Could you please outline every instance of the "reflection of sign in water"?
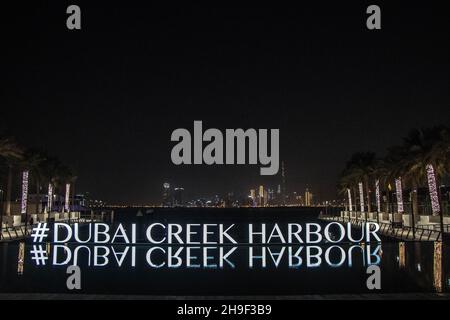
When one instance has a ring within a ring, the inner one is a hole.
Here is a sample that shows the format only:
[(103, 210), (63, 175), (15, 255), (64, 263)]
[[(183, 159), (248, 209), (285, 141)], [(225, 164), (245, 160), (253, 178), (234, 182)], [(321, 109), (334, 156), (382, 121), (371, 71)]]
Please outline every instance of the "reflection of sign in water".
[[(33, 230), (31, 236), (34, 243), (38, 243), (50, 240), (54, 243), (64, 243), (73, 242), (83, 244), (87, 243), (96, 244), (132, 244), (141, 243), (158, 244), (207, 245), (238, 244), (313, 244), (326, 243), (335, 244), (339, 243), (382, 242), (378, 235), (379, 225), (371, 222), (363, 223), (361, 229), (356, 230), (350, 223), (345, 224), (337, 222), (331, 222), (323, 226), (316, 223), (309, 223), (303, 224), (293, 223), (268, 225), (264, 223), (256, 224), (198, 224), (152, 223), (146, 228), (141, 229), (142, 225), (133, 224), (126, 226), (122, 224), (113, 227), (103, 223), (97, 223), (81, 225), (77, 223), (72, 226), (65, 223), (55, 223), (52, 232), (46, 223), (39, 223)], [(138, 228), (145, 231), (139, 233)]]
[[(34, 244), (30, 254), (36, 265), (50, 264), (54, 266), (83, 265), (89, 267), (132, 267), (143, 266), (151, 268), (232, 268), (240, 267), (255, 268), (312, 268), (324, 265), (330, 267), (352, 266), (355, 256), (362, 260), (362, 264), (366, 266), (380, 263), (381, 240), (377, 234), (379, 227), (376, 223), (365, 223), (360, 230), (355, 230), (350, 223), (331, 222), (325, 225), (315, 223), (259, 224), (174, 224), (152, 223), (145, 228), (138, 224), (112, 226), (102, 223), (68, 225), (64, 223), (55, 223), (51, 229), (46, 223), (39, 224), (33, 229), (32, 236)], [(39, 243), (50, 240), (53, 245), (49, 250), (45, 250)], [(144, 242), (148, 247), (133, 245)]]
[(356, 259), (361, 259), (362, 265), (366, 266), (380, 264), (381, 258), (381, 245), (366, 244), (342, 246), (337, 245), (323, 246), (208, 246), (201, 247), (185, 246), (154, 246), (148, 247), (126, 246), (95, 246), (79, 245), (74, 247), (66, 245), (52, 245), (49, 257), (42, 245), (34, 245), (30, 251), (31, 259), (38, 265), (46, 265), (47, 260), (52, 266), (63, 266), (74, 265), (92, 267), (133, 267), (142, 266), (150, 268), (198, 268), (211, 269), (244, 267), (251, 268), (275, 268), (286, 267), (295, 269), (312, 268), (323, 266), (332, 267), (340, 267), (344, 266), (351, 267)]

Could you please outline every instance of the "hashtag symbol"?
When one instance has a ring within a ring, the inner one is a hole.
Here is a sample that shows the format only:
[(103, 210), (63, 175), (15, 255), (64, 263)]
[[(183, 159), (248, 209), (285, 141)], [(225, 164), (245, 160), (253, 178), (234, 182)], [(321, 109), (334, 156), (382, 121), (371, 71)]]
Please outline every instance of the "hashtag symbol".
[(44, 238), (46, 238), (48, 235), (49, 228), (47, 228), (47, 223), (38, 223), (38, 225), (37, 226), (33, 228), (31, 235), (32, 239), (33, 237), (33, 242), (42, 242)]
[(42, 245), (37, 246), (35, 245), (34, 244), (33, 248), (34, 249), (30, 252), (32, 256), (31, 259), (36, 261), (36, 265), (45, 265), (48, 258), (46, 254), (46, 251), (44, 250)]

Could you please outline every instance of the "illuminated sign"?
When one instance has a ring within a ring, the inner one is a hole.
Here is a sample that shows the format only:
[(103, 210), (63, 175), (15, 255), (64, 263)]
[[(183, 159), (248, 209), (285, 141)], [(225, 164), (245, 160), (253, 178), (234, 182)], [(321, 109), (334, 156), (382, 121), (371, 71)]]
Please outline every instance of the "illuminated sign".
[(335, 244), (343, 242), (352, 243), (381, 241), (377, 233), (380, 228), (378, 224), (373, 222), (363, 223), (361, 229), (355, 229), (350, 223), (344, 224), (337, 222), (331, 222), (323, 226), (317, 223), (289, 223), (281, 225), (277, 223), (269, 225), (265, 223), (255, 224), (251, 223), (247, 224), (193, 224), (163, 223), (155, 222), (145, 227), (143, 239), (141, 230), (138, 240), (138, 224), (125, 225), (121, 223), (113, 227), (104, 223), (75, 224), (71, 225), (64, 223), (54, 223), (53, 233), (46, 223), (40, 223), (34, 227), (31, 236), (34, 243), (50, 241), (56, 244), (66, 243), (117, 244), (132, 244), (143, 243), (160, 245), (161, 244), (194, 245), (267, 244), (313, 244), (326, 243)]
[[(143, 228), (136, 224), (111, 226), (104, 223), (78, 224), (54, 223), (51, 230), (47, 223), (40, 223), (32, 230), (33, 248), (30, 252), (31, 258), (37, 265), (45, 265), (50, 262), (53, 266), (78, 265), (79, 255), (83, 255), (83, 260), (89, 267), (101, 267), (113, 264), (119, 267), (125, 264), (132, 267), (142, 263), (151, 268), (235, 268), (237, 261), (246, 261), (245, 265), (250, 268), (276, 268), (284, 266), (291, 268), (313, 268), (325, 265), (330, 267), (351, 266), (355, 253), (363, 257), (364, 264), (379, 264), (381, 260), (381, 240), (378, 235), (379, 225), (371, 222), (363, 223), (361, 229), (356, 229), (349, 223), (330, 222), (326, 224), (310, 223), (301, 224), (297, 223), (277, 224), (256, 223), (242, 224), (183, 224), (154, 222)], [(43, 242), (52, 244), (50, 250), (44, 247)]]

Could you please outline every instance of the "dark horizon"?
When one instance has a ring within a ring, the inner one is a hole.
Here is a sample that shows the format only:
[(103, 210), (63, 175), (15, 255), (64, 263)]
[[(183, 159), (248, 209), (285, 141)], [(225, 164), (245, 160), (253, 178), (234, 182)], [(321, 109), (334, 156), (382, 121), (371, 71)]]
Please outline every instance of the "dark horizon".
[(24, 146), (43, 148), (77, 170), (77, 189), (112, 204), (156, 204), (160, 202), (163, 182), (184, 187), (188, 198), (232, 192), (244, 193), (261, 184), (276, 186), (281, 176), (265, 177), (259, 175), (260, 165), (226, 166), (174, 166), (170, 159), (172, 131), (178, 128), (192, 129), (194, 120), (202, 120), (206, 128), (280, 129), (280, 160), (286, 164), (286, 182), (288, 190), (303, 193), (307, 187), (323, 200), (335, 199), (338, 177), (351, 155), (359, 151), (372, 151), (383, 157), (388, 146), (399, 144), (410, 129), (449, 123), (450, 23), (445, 10), (437, 2), (417, 7), (408, 2), (377, 3), (382, 9), (382, 30), (370, 31), (365, 27), (367, 2), (305, 5), (299, 8), (162, 7), (139, 3), (115, 5), (105, 2), (76, 2), (82, 8), (82, 31), (68, 31), (65, 26), (67, 1), (35, 3), (7, 8), (1, 22), (5, 24), (4, 73), (8, 82), (2, 88), (4, 100), (0, 120), (0, 133), (12, 135)]

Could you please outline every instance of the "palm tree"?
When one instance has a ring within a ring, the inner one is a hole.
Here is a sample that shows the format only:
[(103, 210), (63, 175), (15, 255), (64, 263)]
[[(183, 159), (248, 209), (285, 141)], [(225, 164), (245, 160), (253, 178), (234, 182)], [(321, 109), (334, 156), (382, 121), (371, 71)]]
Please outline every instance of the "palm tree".
[[(49, 214), (52, 210), (53, 206), (53, 196), (56, 192), (57, 187), (59, 187), (59, 180), (58, 175), (59, 169), (62, 165), (59, 159), (52, 157), (47, 157), (45, 161), (43, 162), (42, 167), (43, 177), (48, 186), (48, 200), (47, 209)], [(50, 195), (50, 187), (53, 190)]]
[(0, 138), (0, 157), (5, 161), (8, 168), (7, 188), (6, 193), (6, 205), (4, 210), (6, 215), (8, 216), (11, 214), (10, 209), (12, 189), (12, 182), (13, 168), (23, 157), (23, 149), (11, 138)]
[[(379, 181), (380, 193), (380, 197), (383, 190), (386, 194), (386, 201), (385, 212), (390, 214), (390, 188), (389, 188), (391, 180), (391, 163), (387, 157), (383, 159), (378, 159), (376, 163), (374, 172), (373, 174), (375, 179)], [(381, 207), (379, 211), (384, 211)]]
[[(72, 171), (72, 177), (71, 175), (70, 180), (72, 196), (71, 200), (72, 208), (74, 208), (75, 204), (75, 188), (76, 182), (78, 178), (79, 177), (75, 175), (74, 171)], [(71, 215), (71, 211), (69, 211), (69, 222), (70, 224)]]
[(338, 186), (338, 190), (339, 194), (342, 194), (343, 196), (348, 198), (348, 206), (349, 210), (347, 211), (351, 212), (353, 211), (352, 206), (351, 195), (353, 186), (354, 186), (356, 181), (352, 180), (352, 176), (348, 173), (350, 172), (344, 170), (344, 171), (341, 175)]
[(413, 208), (414, 214), (418, 214), (417, 191), (418, 186), (423, 185), (426, 180), (428, 183), (430, 197), (432, 204), (433, 215), (440, 215), (441, 227), (443, 230), (443, 215), (439, 192), (438, 183), (439, 180), (450, 173), (450, 146), (449, 129), (445, 126), (438, 126), (436, 127), (417, 129), (412, 130), (404, 140), (405, 155), (401, 165), (403, 168), (404, 174), (409, 180), (413, 189)]
[[(39, 206), (41, 202), (41, 182), (43, 178), (43, 165), (47, 157), (43, 151), (32, 149), (25, 151), (24, 159), (22, 161), (21, 167), (25, 170), (29, 171), (31, 173), (31, 177), (35, 184), (36, 190), (36, 199), (35, 210), (36, 214), (40, 213)], [(28, 212), (26, 212), (25, 223), (27, 231), (28, 217)]]
[[(72, 171), (68, 166), (64, 165), (60, 165), (58, 168), (57, 172), (57, 176), (56, 178), (58, 183), (57, 184), (66, 188), (67, 188), (67, 185), (71, 186), (73, 176)], [(64, 206), (63, 205), (60, 212), (64, 212)], [(66, 198), (65, 201), (67, 200)]]
[(12, 138), (0, 138), (0, 157), (8, 159), (10, 158), (21, 159), (23, 156), (23, 149), (19, 146), (16, 143)]
[(44, 151), (35, 149), (31, 149), (26, 152), (24, 162), (24, 166), (31, 172), (31, 176), (34, 181), (36, 189), (36, 195), (37, 199), (36, 204), (36, 210), (35, 208), (36, 213), (40, 213), (39, 205), (42, 201), (41, 190), (41, 186), (44, 179), (44, 164), (48, 157)]
[[(415, 227), (415, 216), (419, 215), (417, 189), (428, 182), (433, 214), (440, 215), (441, 227), (443, 231), (443, 211), (440, 202), (440, 190), (438, 181), (450, 175), (450, 131), (447, 125), (429, 128), (412, 130), (404, 140), (402, 145), (389, 148), (387, 156), (381, 160), (377, 160), (374, 153), (368, 152), (354, 154), (348, 162), (340, 178), (339, 185), (340, 191), (354, 190), (359, 183), (360, 193), (365, 189), (366, 193), (368, 212), (371, 212), (370, 181), (374, 179), (378, 194), (380, 195), (379, 185), (385, 186), (387, 197), (387, 212), (389, 212), (390, 196), (390, 184), (395, 182), (397, 195), (398, 213), (404, 213), (400, 206), (402, 202), (402, 189), (404, 184), (411, 188), (412, 208), (411, 216), (413, 227)], [(364, 203), (362, 199), (361, 206)]]
[[(364, 184), (364, 188), (366, 191), (366, 199), (368, 212), (371, 212), (371, 201), (369, 183), (371, 178), (376, 171), (376, 166), (377, 162), (376, 158), (375, 153), (369, 152), (360, 152), (352, 155), (352, 156), (346, 165), (345, 174), (349, 180), (353, 181), (357, 181)], [(364, 200), (359, 200), (363, 203), (364, 203)], [(367, 214), (366, 216), (365, 216), (367, 221)]]

